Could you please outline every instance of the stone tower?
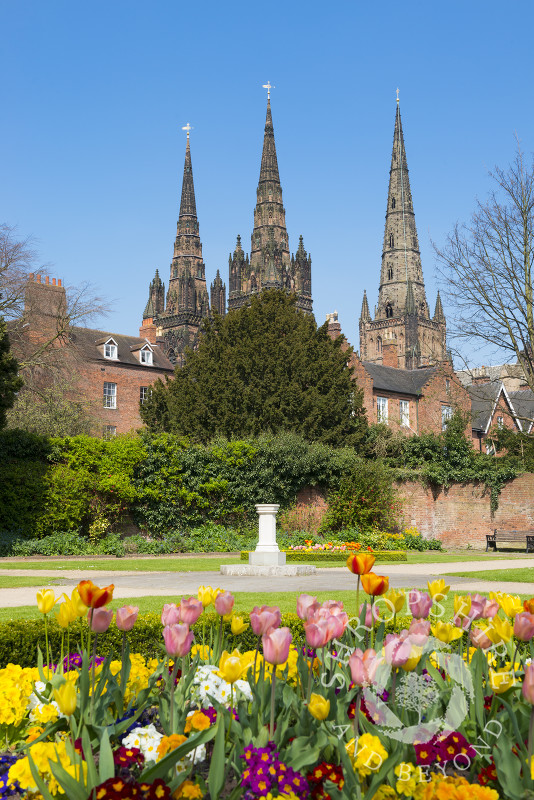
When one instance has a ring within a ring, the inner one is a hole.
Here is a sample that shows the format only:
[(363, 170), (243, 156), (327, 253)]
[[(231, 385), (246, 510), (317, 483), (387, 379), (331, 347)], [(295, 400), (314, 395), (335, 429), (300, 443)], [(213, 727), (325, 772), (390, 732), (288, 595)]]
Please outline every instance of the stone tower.
[(235, 250), (229, 259), (229, 287), (228, 310), (239, 308), (247, 304), (252, 295), (266, 288), (276, 288), (297, 293), (297, 307), (303, 311), (312, 313), (311, 280), (311, 259), (304, 248), (302, 236), (296, 256), (290, 256), (289, 247), (278, 167), (269, 93), (268, 95), (265, 129), (256, 207), (254, 211), (254, 227), (251, 238), (250, 257), (243, 252), (240, 235), (238, 236)]
[[(170, 278), (164, 309), (163, 300), (164, 289), (157, 272), (155, 279), (150, 286), (149, 299), (143, 321), (142, 331), (149, 311), (156, 311), (154, 319), (158, 341), (162, 341), (164, 352), (172, 363), (183, 364), (184, 352), (187, 347), (197, 346), (199, 330), (203, 320), (210, 314), (209, 302), (196, 207), (188, 125), (184, 128), (187, 132), (187, 139), (180, 208), (173, 256), (170, 268)], [(218, 312), (224, 314), (225, 304), (225, 287), (218, 275), (211, 288), (212, 296), (215, 300)], [(157, 278), (159, 282), (157, 291), (153, 288)]]
[(142, 325), (139, 331), (140, 337), (147, 338), (152, 344), (156, 344), (156, 332), (157, 328), (156, 323), (157, 318), (163, 313), (165, 304), (165, 287), (159, 275), (159, 270), (156, 268), (154, 280), (149, 284), (149, 298), (144, 310), (143, 315)]
[(363, 299), (359, 324), (360, 340), (360, 358), (365, 361), (383, 363), (383, 344), (396, 342), (399, 367), (409, 369), (425, 366), (448, 359), (446, 348), (446, 323), (438, 292), (434, 314), (431, 318), (426, 296), (406, 157), (399, 102), (397, 98), (393, 144), (386, 215), (378, 302), (373, 320), (370, 313), (366, 293)]

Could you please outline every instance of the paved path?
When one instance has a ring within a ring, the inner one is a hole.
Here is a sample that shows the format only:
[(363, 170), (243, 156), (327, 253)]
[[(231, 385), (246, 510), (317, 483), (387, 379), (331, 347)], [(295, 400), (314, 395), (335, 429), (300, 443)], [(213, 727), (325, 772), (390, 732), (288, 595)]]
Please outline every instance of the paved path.
[[(62, 582), (53, 585), (55, 593), (69, 592), (81, 579), (89, 578), (99, 585), (110, 583), (115, 585), (114, 597), (118, 599), (145, 596), (176, 596), (196, 594), (199, 585), (221, 586), (229, 591), (261, 592), (265, 593), (285, 591), (313, 593), (320, 591), (331, 591), (334, 597), (336, 591), (355, 589), (355, 577), (344, 567), (318, 569), (316, 575), (289, 578), (279, 577), (224, 576), (212, 571), (186, 572), (139, 572), (121, 573), (117, 571), (86, 569), (47, 570), (43, 577), (43, 585), (47, 584), (47, 578), (59, 578)], [(516, 594), (534, 595), (534, 557), (526, 558), (500, 559), (496, 561), (413, 564), (377, 565), (376, 572), (390, 576), (390, 586), (397, 588), (417, 588), (426, 589), (427, 581), (459, 571), (473, 573), (473, 577), (451, 577), (446, 579), (452, 591), (481, 592), (500, 590)], [(525, 567), (532, 568), (532, 583), (504, 582), (500, 583), (477, 580), (475, 573), (490, 569), (510, 570)], [(21, 588), (0, 589), (0, 607), (14, 607), (35, 604), (35, 596), (38, 586)], [(0, 575), (38, 577), (39, 571), (22, 569), (0, 570)]]

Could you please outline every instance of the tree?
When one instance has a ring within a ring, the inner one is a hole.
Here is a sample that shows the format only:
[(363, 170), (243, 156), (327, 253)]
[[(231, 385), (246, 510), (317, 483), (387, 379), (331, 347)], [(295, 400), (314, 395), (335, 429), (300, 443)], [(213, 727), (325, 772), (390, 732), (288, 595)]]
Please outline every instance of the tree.
[(367, 424), (362, 406), (363, 394), (353, 382), (348, 361), (351, 351), (342, 349), (343, 336), (332, 342), (324, 325), (318, 329), (313, 317), (296, 310), (296, 297), (277, 290), (268, 290), (253, 298), (250, 306), (229, 312), (225, 317), (215, 316), (205, 324), (198, 349), (187, 353), (184, 367), (176, 369), (174, 380), (154, 384), (151, 398), (141, 408), (141, 417), (153, 431), (163, 430), (190, 437), (193, 441), (207, 442), (219, 434), (230, 438), (294, 430), (310, 441), (319, 441), (332, 445), (357, 445), (364, 435)]
[(529, 387), (534, 391), (534, 307), (533, 284), (534, 240), (534, 161), (528, 162), (518, 146), (516, 158), (507, 171), (497, 167), (490, 175), (495, 185), (486, 202), (479, 201), (469, 223), (455, 226), (443, 249), (435, 247), (449, 305), (455, 313), (454, 328), (449, 329), (449, 336), (461, 344), (493, 346), (494, 350), (506, 351), (519, 362)]
[(16, 429), (43, 436), (58, 437), (89, 435), (94, 431), (95, 426), (90, 405), (79, 400), (70, 399), (69, 392), (75, 388), (75, 381), (67, 379), (63, 376), (54, 375), (52, 383), (41, 387), (36, 383), (28, 387), (24, 386), (17, 396), (12, 408), (7, 412), (7, 428)]
[(18, 375), (18, 365), (16, 360), (10, 351), (10, 344), (5, 321), (0, 316), (0, 430), (6, 425), (6, 412), (14, 403), (17, 391), (21, 388), (23, 381)]

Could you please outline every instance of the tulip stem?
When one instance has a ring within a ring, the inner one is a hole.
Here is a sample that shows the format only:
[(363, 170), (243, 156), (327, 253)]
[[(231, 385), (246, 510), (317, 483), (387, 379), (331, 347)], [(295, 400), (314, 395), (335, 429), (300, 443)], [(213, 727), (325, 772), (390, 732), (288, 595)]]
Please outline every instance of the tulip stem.
[(354, 723), (353, 723), (355, 742), (355, 753), (358, 749), (359, 727), (359, 717), (361, 701), (361, 691), (359, 688), (356, 695), (355, 706)]
[(309, 661), (308, 687), (307, 688), (306, 703), (309, 703), (311, 695), (312, 686), (313, 670), (314, 663), (316, 655), (316, 650), (312, 650), (311, 661)]
[(374, 615), (374, 604), (375, 598), (372, 594), (370, 598), (371, 612), (371, 622), (370, 645), (372, 649), (374, 646), (375, 622)]
[(174, 698), (175, 684), (178, 668), (178, 659), (179, 658), (175, 657), (173, 668), (171, 676), (170, 697), (170, 734), (172, 735), (174, 732)]
[(360, 576), (358, 573), (357, 580), (356, 601), (356, 616), (359, 620), (360, 610), (359, 598), (360, 590)]
[(47, 614), (44, 614), (45, 632), (46, 655), (47, 659), (47, 666), (49, 669), (50, 661), (49, 645), (48, 634), (48, 624), (47, 620), (48, 620)]
[(271, 692), (271, 705), (270, 728), (270, 740), (273, 740), (274, 731), (275, 709), (275, 694), (276, 672), (276, 665), (273, 665), (272, 673)]
[(94, 697), (95, 693), (96, 665), (96, 654), (98, 634), (97, 632), (94, 639), (92, 658), (92, 679), (91, 702), (91, 719), (94, 724)]
[(256, 647), (255, 651), (254, 666), (254, 682), (257, 683), (257, 676), (256, 669), (257, 659), (259, 651), (260, 641), (261, 638), (258, 634)]
[(534, 748), (534, 707), (532, 707), (531, 711), (529, 728), (528, 745), (528, 768), (531, 769), (532, 767), (532, 760)]
[(230, 716), (229, 727), (225, 739), (226, 743), (229, 739), (234, 713), (234, 703), (233, 686), (233, 682), (230, 684), (231, 692), (230, 712)]

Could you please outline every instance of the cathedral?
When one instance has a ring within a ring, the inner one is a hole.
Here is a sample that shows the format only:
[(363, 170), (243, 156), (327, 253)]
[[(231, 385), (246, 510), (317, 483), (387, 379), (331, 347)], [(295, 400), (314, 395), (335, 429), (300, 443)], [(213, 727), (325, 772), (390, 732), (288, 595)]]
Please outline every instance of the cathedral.
[[(164, 353), (173, 364), (182, 365), (186, 347), (195, 347), (203, 320), (214, 311), (221, 315), (226, 314), (226, 288), (218, 269), (208, 295), (196, 207), (189, 134), (190, 126), (186, 125), (187, 139), (180, 209), (167, 294), (157, 269), (149, 288), (149, 298), (144, 311), (140, 335), (154, 343), (162, 343)], [(307, 313), (312, 313), (311, 276), (311, 258), (305, 250), (301, 235), (296, 253), (290, 255), (276, 151), (270, 99), (269, 83), (263, 147), (251, 243), (250, 254), (244, 252), (238, 235), (235, 249), (229, 260), (229, 284), (228, 311), (247, 304), (253, 295), (267, 288), (275, 288), (297, 293), (297, 308)]]

